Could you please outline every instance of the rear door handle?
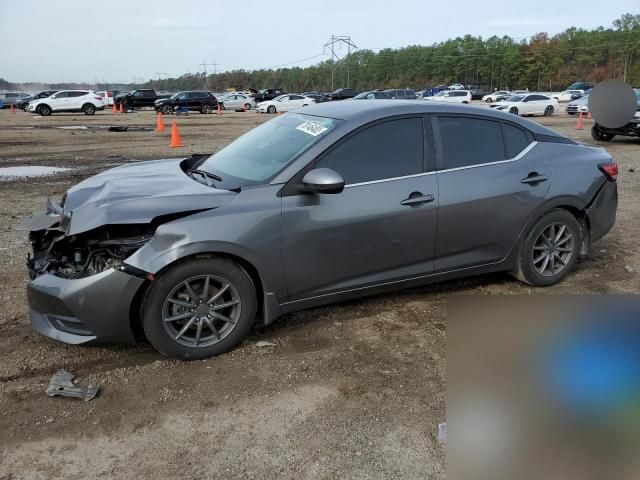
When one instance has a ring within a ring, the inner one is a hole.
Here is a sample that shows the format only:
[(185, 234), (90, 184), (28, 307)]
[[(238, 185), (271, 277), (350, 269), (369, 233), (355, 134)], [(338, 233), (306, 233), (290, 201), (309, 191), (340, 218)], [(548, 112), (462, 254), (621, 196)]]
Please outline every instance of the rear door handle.
[(521, 183), (526, 184), (534, 185), (548, 180), (548, 179), (547, 175), (541, 174), (536, 173), (538, 172), (532, 172), (526, 177), (521, 180)]
[(431, 194), (424, 195), (419, 192), (415, 192), (410, 194), (408, 198), (402, 201), (401, 200), (401, 205), (415, 207), (427, 203), (434, 201), (434, 196)]

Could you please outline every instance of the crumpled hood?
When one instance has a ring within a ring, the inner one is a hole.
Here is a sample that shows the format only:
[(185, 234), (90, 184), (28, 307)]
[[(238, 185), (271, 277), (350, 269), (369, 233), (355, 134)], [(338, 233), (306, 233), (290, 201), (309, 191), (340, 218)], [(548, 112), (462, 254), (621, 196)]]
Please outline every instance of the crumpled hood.
[(187, 176), (180, 166), (181, 160), (167, 160), (147, 161), (121, 166), (104, 172), (85, 180), (68, 190), (64, 204), (63, 214), (71, 219), (67, 232), (69, 235), (85, 232), (106, 224), (141, 224), (150, 222), (156, 217), (169, 214), (215, 208), (220, 207), (235, 197), (237, 193), (226, 190), (218, 190), (200, 183)]

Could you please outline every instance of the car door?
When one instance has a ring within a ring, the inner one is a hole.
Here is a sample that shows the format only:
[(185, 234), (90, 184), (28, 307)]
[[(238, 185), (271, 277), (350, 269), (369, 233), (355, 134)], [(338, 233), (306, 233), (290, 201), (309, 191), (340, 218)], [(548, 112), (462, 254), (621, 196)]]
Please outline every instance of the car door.
[(522, 113), (531, 114), (541, 114), (544, 110), (544, 102), (540, 100), (542, 96), (536, 95), (529, 95), (524, 98), (522, 102), (525, 107)]
[(378, 122), (362, 127), (328, 149), (309, 167), (330, 168), (343, 175), (346, 186), (340, 194), (296, 194), (283, 197), (283, 265), (291, 301), (425, 275), (433, 271), (437, 212), (437, 182), (435, 173), (425, 171), (423, 119), (419, 115)]
[(68, 109), (70, 100), (69, 95), (72, 92), (64, 91), (56, 94), (43, 103), (47, 103), (51, 107), (52, 111), (62, 111)]
[(445, 271), (498, 262), (509, 254), (529, 217), (542, 202), (549, 188), (552, 170), (545, 164), (541, 146), (534, 142), (531, 134), (517, 125), (476, 115), (449, 115), (437, 115), (434, 124), (437, 172), (439, 191), (439, 205), (435, 267), (436, 271)]
[(84, 104), (87, 100), (86, 96), (89, 92), (80, 91), (76, 92), (69, 92), (69, 100), (67, 108), (71, 110), (80, 110)]
[(290, 95), (286, 95), (281, 97), (276, 101), (276, 107), (278, 111), (287, 111), (289, 107), (290, 97)]

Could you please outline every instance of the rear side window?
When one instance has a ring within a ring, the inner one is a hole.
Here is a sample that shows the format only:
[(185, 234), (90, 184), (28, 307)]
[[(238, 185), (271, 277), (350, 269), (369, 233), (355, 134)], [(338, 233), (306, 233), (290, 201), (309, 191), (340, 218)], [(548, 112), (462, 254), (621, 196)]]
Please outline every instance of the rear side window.
[(515, 158), (520, 152), (526, 148), (529, 142), (526, 132), (519, 128), (509, 124), (503, 124), (503, 133), (507, 159), (508, 158)]
[(505, 158), (501, 127), (500, 123), (479, 118), (461, 117), (449, 117), (443, 116), (438, 118), (438, 125), (442, 147), (442, 162), (441, 169), (449, 169), (499, 161)]
[(80, 91), (76, 92), (69, 92), (68, 97), (78, 97), (83, 96), (88, 94), (88, 92), (83, 91)]
[(318, 161), (316, 166), (330, 168), (336, 171), (342, 175), (346, 184), (351, 184), (417, 174), (423, 172), (423, 151), (422, 120), (418, 118), (409, 118), (389, 121), (371, 126), (355, 134), (344, 141)]

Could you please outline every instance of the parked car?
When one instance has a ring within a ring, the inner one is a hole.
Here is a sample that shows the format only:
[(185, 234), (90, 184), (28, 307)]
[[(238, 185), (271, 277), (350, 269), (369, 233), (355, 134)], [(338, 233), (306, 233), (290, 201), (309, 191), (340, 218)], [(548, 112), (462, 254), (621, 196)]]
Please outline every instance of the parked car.
[(355, 89), (349, 88), (340, 88), (331, 93), (326, 95), (333, 100), (342, 100), (355, 97), (359, 93)]
[(589, 94), (585, 94), (585, 95), (578, 98), (568, 103), (565, 109), (569, 115), (574, 115), (580, 113), (588, 113), (589, 111), (588, 102), (589, 98)]
[(584, 94), (584, 90), (579, 90), (573, 89), (571, 90), (567, 90), (553, 94), (552, 97), (556, 99), (559, 102), (568, 102), (572, 100), (574, 95), (580, 95)]
[(470, 91), (466, 90), (446, 90), (439, 92), (435, 95), (431, 97), (427, 97), (423, 100), (438, 102), (460, 103), (467, 104), (471, 104), (472, 98)]
[(477, 86), (471, 86), (467, 89), (471, 92), (472, 100), (482, 100), (483, 98), (487, 93), (487, 92), (483, 87)]
[(284, 112), (304, 107), (315, 104), (315, 100), (313, 98), (295, 94), (286, 94), (269, 101), (259, 103), (256, 108), (257, 113), (269, 113), (273, 114), (279, 112)]
[[(28, 303), (32, 327), (43, 335), (68, 343), (133, 342), (138, 325), (150, 343), (164, 354), (191, 360), (227, 352), (244, 339), (256, 319), (266, 324), (289, 312), (396, 289), (491, 272), (509, 272), (527, 284), (542, 287), (559, 283), (594, 243), (614, 226), (617, 206), (616, 165), (606, 150), (579, 143), (537, 123), (494, 110), (426, 102), (329, 102), (282, 115), (253, 129), (213, 155), (126, 164), (91, 177), (68, 190), (60, 203), (50, 199), (46, 212), (27, 219), (17, 228), (29, 230), (33, 255), (29, 259)], [(423, 135), (433, 131), (434, 140)]]
[(530, 94), (528, 95), (514, 95), (502, 101), (490, 105), (491, 108), (507, 111), (515, 115), (537, 115), (552, 116), (559, 108), (558, 101), (545, 95), (537, 94)]
[(406, 99), (413, 100), (417, 98), (415, 90), (410, 89), (388, 89), (384, 91), (391, 99), (398, 99), (402, 100)]
[(214, 95), (207, 91), (184, 91), (175, 94), (168, 98), (157, 99), (154, 105), (156, 110), (166, 114), (172, 114), (176, 109), (180, 108), (193, 111), (198, 111), (203, 114), (210, 113), (216, 109), (218, 105), (218, 101)]
[(22, 109), (24, 111), (28, 111), (28, 105), (30, 101), (37, 100), (42, 98), (46, 98), (57, 92), (57, 90), (45, 90), (33, 95), (22, 97), (15, 104), (16, 108)]
[(580, 90), (584, 91), (592, 89), (594, 87), (594, 83), (590, 82), (577, 82), (568, 86), (565, 90)]
[(236, 93), (230, 93), (221, 98), (219, 102), (222, 109), (236, 110), (238, 111), (243, 109), (248, 110), (256, 107), (256, 103), (254, 99), (248, 95)]
[(352, 100), (360, 100), (383, 99), (392, 99), (392, 97), (385, 91), (374, 90), (376, 91), (369, 91), (363, 92), (355, 96)]
[(466, 87), (462, 84), (456, 83), (458, 84), (453, 84), (448, 87), (451, 90), (464, 90), (465, 88)]
[(22, 92), (6, 92), (4, 93), (0, 93), (0, 100), (2, 103), (2, 108), (8, 108), (12, 105), (16, 106), (20, 100), (29, 96), (29, 94)]
[(628, 123), (621, 127), (615, 128), (604, 127), (596, 122), (592, 127), (591, 134), (594, 139), (600, 141), (609, 141), (616, 136), (640, 137), (640, 89), (636, 89), (634, 90), (637, 101), (637, 106), (635, 115)]
[(279, 96), (283, 95), (287, 93), (286, 91), (280, 88), (273, 88), (261, 90), (255, 95), (255, 99), (256, 103), (264, 101), (272, 100)]
[(66, 112), (82, 112), (88, 115), (93, 115), (96, 111), (104, 109), (104, 103), (103, 98), (92, 91), (88, 90), (62, 90), (48, 97), (32, 101), (29, 104), (28, 111), (36, 113), (43, 116), (48, 116), (53, 113)]
[(482, 101), (484, 101), (487, 103), (491, 103), (500, 101), (505, 99), (512, 95), (513, 94), (509, 91), (505, 90), (498, 90), (486, 95), (482, 97)]
[(99, 95), (103, 97), (104, 101), (105, 107), (110, 106), (112, 106), (114, 102), (114, 97), (121, 93), (123, 93), (118, 90), (109, 90), (105, 91), (101, 91), (95, 92)]
[(331, 101), (331, 99), (325, 96), (320, 94), (308, 93), (303, 93), (302, 95), (309, 98), (313, 99), (316, 103), (321, 103), (329, 101)]
[(167, 98), (171, 96), (170, 94), (164, 94), (158, 93), (153, 89), (138, 89), (128, 92), (119, 94), (114, 97), (114, 102), (117, 108), (122, 103), (124, 110), (132, 110), (137, 108), (150, 107), (155, 107), (155, 101), (162, 98)]

